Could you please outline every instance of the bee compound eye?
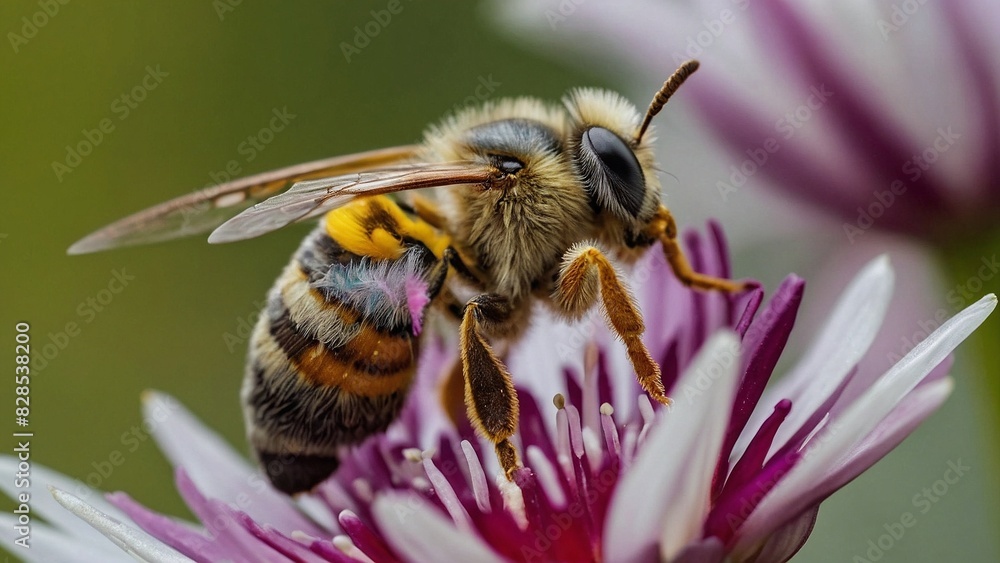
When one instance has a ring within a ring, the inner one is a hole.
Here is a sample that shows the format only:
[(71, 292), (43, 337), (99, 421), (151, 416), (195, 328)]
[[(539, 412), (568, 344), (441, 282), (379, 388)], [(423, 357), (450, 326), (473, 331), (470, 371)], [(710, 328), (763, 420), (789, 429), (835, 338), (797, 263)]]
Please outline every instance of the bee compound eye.
[(494, 166), (506, 174), (514, 174), (524, 168), (524, 163), (512, 156), (506, 155), (489, 155)]
[(588, 180), (588, 188), (591, 192), (591, 196), (603, 207), (619, 207), (634, 217), (638, 215), (645, 197), (645, 181), (641, 166), (633, 150), (619, 136), (607, 129), (595, 126), (588, 129), (582, 134), (579, 161)]

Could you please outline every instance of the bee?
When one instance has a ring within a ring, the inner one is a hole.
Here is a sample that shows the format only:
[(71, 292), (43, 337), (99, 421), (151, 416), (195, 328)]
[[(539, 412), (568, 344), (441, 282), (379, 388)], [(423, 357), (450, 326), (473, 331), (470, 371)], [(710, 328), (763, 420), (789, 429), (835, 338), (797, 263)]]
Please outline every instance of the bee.
[[(460, 365), (444, 388), (460, 389), (466, 415), (479, 435), (493, 443), (500, 465), (509, 479), (521, 464), (511, 437), (517, 430), (518, 404), (512, 378), (496, 349), (516, 342), (525, 332), (534, 302), (542, 303), (562, 318), (575, 321), (599, 305), (610, 328), (623, 342), (642, 389), (658, 402), (668, 404), (659, 369), (642, 342), (643, 318), (617, 268), (630, 264), (653, 245), (660, 245), (676, 277), (688, 287), (727, 292), (741, 292), (747, 284), (695, 273), (677, 241), (676, 221), (662, 202), (649, 123), (699, 64), (689, 60), (665, 81), (643, 115), (618, 93), (578, 88), (556, 105), (529, 98), (497, 101), (459, 111), (426, 130), (422, 143), (311, 162), (222, 184), (160, 204), (97, 231), (69, 248), (72, 254), (168, 239), (212, 229), (210, 244), (249, 239), (294, 223), (322, 216), (319, 226), (306, 238), (269, 293), (267, 304), (252, 335), (241, 395), (249, 441), (263, 469), (276, 488), (290, 494), (311, 489), (338, 469), (338, 450), (384, 430), (396, 418), (404, 402), (417, 365), (424, 316), (435, 310), (458, 326)], [(432, 192), (412, 193), (405, 203), (384, 195), (427, 188)]]

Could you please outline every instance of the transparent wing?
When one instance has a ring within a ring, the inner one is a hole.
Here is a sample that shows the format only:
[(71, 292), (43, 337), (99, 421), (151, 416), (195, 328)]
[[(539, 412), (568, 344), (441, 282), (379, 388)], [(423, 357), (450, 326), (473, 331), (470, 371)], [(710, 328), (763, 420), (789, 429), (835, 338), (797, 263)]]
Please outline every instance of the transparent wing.
[(118, 247), (157, 242), (210, 231), (253, 204), (280, 192), (296, 182), (318, 178), (336, 177), (355, 172), (385, 167), (413, 157), (417, 149), (416, 145), (389, 148), (318, 160), (231, 181), (185, 195), (136, 213), (100, 229), (75, 243), (68, 250), (68, 254), (83, 254)]
[(287, 191), (255, 205), (223, 224), (210, 235), (209, 243), (222, 243), (252, 238), (278, 229), (291, 223), (315, 217), (345, 204), (357, 197), (389, 193), (415, 189), (464, 184), (485, 184), (502, 179), (503, 173), (493, 166), (468, 162), (452, 163), (424, 163), (403, 165), (331, 178), (299, 182), (295, 184)]

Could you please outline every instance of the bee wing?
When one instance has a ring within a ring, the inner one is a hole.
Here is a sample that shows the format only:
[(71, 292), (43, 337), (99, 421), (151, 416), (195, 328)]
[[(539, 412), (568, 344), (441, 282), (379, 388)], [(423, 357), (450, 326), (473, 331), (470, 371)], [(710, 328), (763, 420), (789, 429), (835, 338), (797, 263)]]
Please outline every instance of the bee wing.
[(484, 184), (501, 178), (504, 174), (493, 166), (468, 162), (421, 163), (391, 167), (372, 171), (296, 183), (289, 190), (255, 205), (220, 226), (209, 237), (209, 243), (224, 243), (256, 237), (283, 227), (291, 223), (315, 217), (345, 204), (357, 197), (389, 193), (415, 189), (464, 184)]
[(212, 230), (254, 203), (265, 199), (285, 189), (296, 182), (317, 178), (324, 178), (383, 167), (412, 157), (416, 154), (417, 146), (401, 146), (318, 160), (238, 179), (184, 195), (128, 216), (96, 231), (73, 244), (68, 250), (68, 254), (83, 254), (117, 247), (159, 242)]

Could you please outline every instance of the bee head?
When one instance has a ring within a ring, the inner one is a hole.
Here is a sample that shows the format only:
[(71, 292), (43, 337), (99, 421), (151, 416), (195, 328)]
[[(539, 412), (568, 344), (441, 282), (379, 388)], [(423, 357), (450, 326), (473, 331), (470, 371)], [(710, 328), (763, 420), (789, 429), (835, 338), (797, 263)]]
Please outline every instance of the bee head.
[(565, 101), (572, 120), (568, 142), (569, 150), (577, 176), (584, 187), (596, 213), (610, 215), (632, 230), (636, 230), (654, 214), (659, 205), (660, 187), (655, 171), (653, 152), (649, 141), (637, 140), (635, 133), (641, 118), (633, 105), (616, 93), (600, 90), (582, 89), (573, 92)]

